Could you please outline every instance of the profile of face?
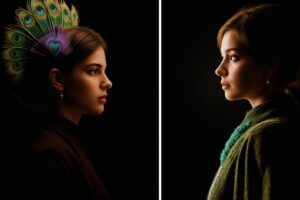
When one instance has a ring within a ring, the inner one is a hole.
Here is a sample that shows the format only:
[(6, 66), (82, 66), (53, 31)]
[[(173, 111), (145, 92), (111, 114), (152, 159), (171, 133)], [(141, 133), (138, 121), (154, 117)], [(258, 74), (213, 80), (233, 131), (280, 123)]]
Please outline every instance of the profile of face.
[(79, 63), (75, 65), (73, 70), (71, 74), (65, 77), (63, 83), (63, 88), (65, 99), (65, 104), (66, 104), (73, 109), (77, 110), (78, 113), (85, 114), (101, 114), (104, 110), (104, 106), (108, 94), (107, 92), (112, 86), (112, 82), (108, 78), (105, 72), (107, 64), (106, 63), (106, 59), (104, 49), (100, 47), (85, 59)]
[(257, 62), (253, 55), (251, 55), (245, 46), (241, 41), (238, 36), (236, 31), (232, 30), (227, 30), (222, 39), (220, 50), (222, 58), (222, 60), (220, 64), (215, 71), (215, 74), (221, 78), (221, 82), (222, 88), (225, 93), (225, 98), (230, 101), (245, 99), (249, 101), (253, 107), (260, 99), (263, 95), (266, 84), (267, 76), (266, 78), (267, 71), (267, 67), (262, 65)]

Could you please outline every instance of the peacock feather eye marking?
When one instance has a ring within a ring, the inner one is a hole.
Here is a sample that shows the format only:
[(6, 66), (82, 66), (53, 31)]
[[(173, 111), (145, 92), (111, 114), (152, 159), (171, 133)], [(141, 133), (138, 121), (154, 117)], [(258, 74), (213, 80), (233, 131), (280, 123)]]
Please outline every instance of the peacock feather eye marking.
[(63, 12), (64, 14), (64, 18), (69, 18), (69, 14), (67, 10), (65, 8)]
[(22, 69), (22, 65), (18, 62), (16, 62), (14, 66), (15, 69), (18, 70)]
[(20, 35), (18, 34), (14, 34), (13, 39), (16, 44), (22, 43), (21, 42), (22, 40)]
[(58, 10), (56, 6), (53, 4), (51, 4), (50, 7), (51, 12), (54, 14), (56, 14)]
[(29, 15), (28, 15), (24, 17), (24, 22), (28, 25), (30, 25), (32, 22), (33, 21), (31, 16)]
[(74, 12), (73, 17), (76, 21), (78, 18), (77, 14), (75, 13)]
[(38, 15), (43, 16), (45, 13), (44, 7), (43, 9), (41, 6), (37, 6), (36, 10)]
[(12, 50), (11, 53), (12, 57), (17, 58), (18, 56), (18, 54), (16, 50)]

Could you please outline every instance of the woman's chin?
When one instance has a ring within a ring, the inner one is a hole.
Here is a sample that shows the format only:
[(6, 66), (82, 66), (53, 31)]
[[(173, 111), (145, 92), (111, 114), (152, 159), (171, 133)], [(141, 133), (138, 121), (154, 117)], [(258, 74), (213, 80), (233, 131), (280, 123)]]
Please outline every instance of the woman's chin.
[(88, 113), (92, 115), (99, 115), (103, 113), (104, 111), (104, 105), (100, 105), (102, 106), (99, 106), (95, 109), (94, 110), (90, 110)]
[(104, 106), (103, 106), (97, 110), (96, 113), (97, 114), (102, 114), (104, 111)]
[(240, 99), (235, 95), (228, 92), (225, 92), (225, 96), (226, 100), (231, 101), (235, 101)]

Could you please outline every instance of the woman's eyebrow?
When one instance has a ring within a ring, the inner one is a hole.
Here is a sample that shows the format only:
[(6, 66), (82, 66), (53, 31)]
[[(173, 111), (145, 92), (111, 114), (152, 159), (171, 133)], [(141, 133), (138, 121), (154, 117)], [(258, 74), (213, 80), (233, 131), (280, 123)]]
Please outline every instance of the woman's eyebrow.
[(85, 67), (87, 68), (91, 66), (96, 66), (101, 69), (101, 68), (105, 67), (101, 64), (97, 63), (89, 63), (91, 64), (87, 64)]
[(226, 49), (225, 52), (234, 51), (242, 52), (240, 51), (243, 51), (239, 48), (228, 48), (230, 49)]
[[(224, 53), (227, 53), (231, 51), (235, 51), (241, 53), (244, 51), (242, 49), (233, 47), (233, 48), (226, 49)], [(223, 55), (221, 51), (220, 53), (222, 55)]]

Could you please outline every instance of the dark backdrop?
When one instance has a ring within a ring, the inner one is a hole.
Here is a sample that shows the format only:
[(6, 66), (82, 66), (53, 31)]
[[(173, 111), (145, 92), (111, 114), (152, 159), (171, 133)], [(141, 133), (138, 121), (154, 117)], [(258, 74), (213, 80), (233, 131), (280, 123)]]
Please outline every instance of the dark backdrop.
[[(82, 1), (72, 0), (67, 0), (68, 6), (72, 2), (79, 11), (81, 25), (90, 27), (101, 33), (108, 42), (107, 67), (108, 76), (113, 83), (113, 87), (110, 91), (104, 114), (99, 116), (85, 116), (81, 122), (81, 126), (86, 130), (83, 138), (83, 142), (100, 176), (111, 195), (112, 199), (135, 199), (152, 200), (158, 198), (158, 1), (146, 0), (140, 1), (134, 0), (118, 1), (86, 0)], [(5, 169), (10, 168), (8, 160), (17, 160), (16, 154), (21, 154), (24, 141), (28, 140), (29, 130), (38, 123), (38, 117), (33, 115), (26, 109), (14, 102), (9, 94), (3, 72), (1, 67), (0, 106), (1, 118), (1, 158), (2, 174), (6, 173)], [(25, 7), (26, 0), (8, 0), (0, 6), (0, 25), (1, 41), (3, 37), (3, 26), (14, 22), (14, 10), (20, 6)], [(16, 176), (13, 181), (18, 181)]]
[[(185, 1), (163, 0), (163, 134), (163, 187), (163, 200), (201, 200), (206, 198), (210, 185), (219, 166), (219, 155), (234, 128), (240, 123), (250, 106), (246, 101), (230, 102), (226, 101), (220, 85), (220, 79), (214, 73), (221, 59), (216, 43), (216, 36), (219, 28), (236, 10), (244, 5), (268, 1), (237, 0), (233, 1), (216, 0), (202, 1), (183, 0)], [(298, 8), (292, 2), (282, 1)]]

